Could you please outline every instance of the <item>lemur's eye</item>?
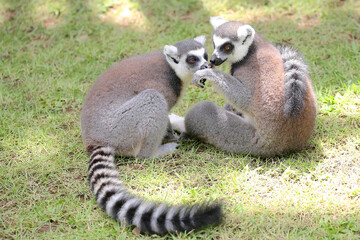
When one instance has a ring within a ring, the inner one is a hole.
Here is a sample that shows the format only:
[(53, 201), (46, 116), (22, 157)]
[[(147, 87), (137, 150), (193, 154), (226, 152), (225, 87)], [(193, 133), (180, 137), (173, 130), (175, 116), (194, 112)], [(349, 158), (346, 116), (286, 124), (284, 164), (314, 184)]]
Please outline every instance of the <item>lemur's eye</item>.
[(198, 57), (194, 56), (188, 56), (186, 60), (187, 63), (192, 64), (194, 64), (197, 60), (198, 62)]
[(224, 50), (222, 51), (228, 52), (232, 51), (234, 47), (231, 43), (225, 43), (221, 48)]

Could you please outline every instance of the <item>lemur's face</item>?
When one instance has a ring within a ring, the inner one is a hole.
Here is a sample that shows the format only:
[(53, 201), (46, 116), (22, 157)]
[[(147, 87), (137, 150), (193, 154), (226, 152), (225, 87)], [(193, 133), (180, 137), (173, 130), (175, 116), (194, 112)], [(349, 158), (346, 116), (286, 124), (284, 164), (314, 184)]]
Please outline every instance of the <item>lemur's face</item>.
[(201, 69), (209, 68), (208, 57), (208, 55), (204, 47), (199, 49), (190, 51), (180, 57), (180, 62), (178, 63), (184, 67), (182, 68), (186, 68), (188, 72), (192, 72), (193, 73)]
[(218, 66), (220, 65), (227, 60), (231, 62), (232, 58), (234, 58), (234, 56), (233, 56), (237, 49), (241, 48), (241, 44), (240, 47), (238, 43), (239, 42), (230, 40), (230, 38), (223, 38), (219, 36), (215, 35), (213, 35), (213, 43), (214, 49), (210, 62), (215, 65)]
[(191, 40), (186, 40), (178, 43), (174, 45), (166, 45), (164, 48), (164, 53), (169, 64), (176, 73), (179, 78), (184, 81), (191, 81), (192, 75), (198, 70), (199, 70), (211, 67), (208, 61), (208, 55), (204, 47), (205, 39), (204, 35)]
[(247, 52), (254, 39), (255, 31), (251, 26), (242, 24), (242, 23), (234, 21), (228, 21), (220, 17), (214, 17), (209, 20), (214, 27), (213, 39), (214, 51), (211, 57), (210, 62), (217, 66), (221, 64), (226, 61), (233, 63), (237, 62), (243, 59)]

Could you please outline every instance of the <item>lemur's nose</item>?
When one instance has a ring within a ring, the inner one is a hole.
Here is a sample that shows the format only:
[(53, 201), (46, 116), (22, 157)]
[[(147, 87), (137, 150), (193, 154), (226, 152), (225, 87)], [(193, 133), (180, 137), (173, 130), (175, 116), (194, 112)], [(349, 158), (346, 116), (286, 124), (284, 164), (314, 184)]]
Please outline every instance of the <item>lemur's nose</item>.
[(205, 69), (210, 68), (210, 64), (207, 62), (206, 62), (200, 67), (200, 71), (201, 70)]
[(215, 65), (216, 66), (218, 66), (222, 64), (226, 59), (224, 59), (224, 60), (218, 57), (214, 54), (211, 56), (210, 63), (211, 63)]
[(210, 61), (212, 64), (215, 64), (216, 58), (217, 58), (216, 55), (212, 55)]

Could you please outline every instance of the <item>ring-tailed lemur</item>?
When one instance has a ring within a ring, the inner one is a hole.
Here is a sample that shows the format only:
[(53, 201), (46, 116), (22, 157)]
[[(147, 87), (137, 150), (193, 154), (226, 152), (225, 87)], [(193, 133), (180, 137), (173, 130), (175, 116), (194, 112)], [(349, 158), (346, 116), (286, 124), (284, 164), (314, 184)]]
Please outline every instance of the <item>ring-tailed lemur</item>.
[(200, 69), (208, 68), (207, 55), (204, 47), (205, 37), (201, 36), (194, 39), (182, 41), (174, 45), (166, 45), (163, 51), (157, 51), (123, 60), (109, 69), (97, 79), (87, 96), (82, 110), (81, 123), (83, 140), (87, 151), (91, 153), (88, 171), (88, 178), (97, 202), (110, 216), (124, 224), (135, 225), (143, 232), (162, 234), (169, 232), (184, 231), (200, 228), (207, 225), (219, 223), (222, 217), (221, 206), (217, 204), (209, 205), (209, 204), (189, 206), (171, 206), (144, 200), (130, 193), (119, 179), (119, 175), (115, 167), (114, 160), (115, 155), (143, 157), (160, 157), (175, 150), (177, 145), (175, 142), (160, 145), (166, 133), (169, 124), (168, 113), (179, 99), (186, 87), (191, 81), (194, 72)]
[(226, 151), (238, 153), (249, 153), (253, 155), (265, 157), (284, 154), (288, 152), (300, 150), (308, 140), (314, 127), (316, 114), (316, 98), (310, 81), (306, 64), (300, 54), (291, 47), (275, 46), (264, 39), (250, 26), (237, 21), (228, 21), (220, 17), (214, 17), (209, 20), (214, 28), (213, 38), (214, 50), (210, 62), (218, 66), (226, 61), (231, 63), (231, 75), (215, 69), (207, 69), (196, 72), (193, 77), (193, 83), (203, 86), (206, 79), (211, 81), (222, 94), (228, 102), (224, 109), (211, 102), (200, 102), (189, 110), (185, 118), (186, 133), (218, 147)]

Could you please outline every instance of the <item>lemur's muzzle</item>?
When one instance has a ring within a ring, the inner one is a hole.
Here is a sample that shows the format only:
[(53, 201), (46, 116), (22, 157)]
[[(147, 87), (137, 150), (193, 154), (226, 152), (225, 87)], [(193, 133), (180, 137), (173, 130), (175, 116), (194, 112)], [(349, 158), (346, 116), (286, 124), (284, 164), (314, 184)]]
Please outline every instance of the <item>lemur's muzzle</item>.
[(210, 63), (206, 62), (202, 65), (201, 64), (200, 70), (206, 69), (211, 67)]
[(226, 59), (224, 59), (218, 58), (214, 53), (211, 57), (210, 62), (216, 66), (218, 66), (222, 64), (224, 62), (225, 62)]

